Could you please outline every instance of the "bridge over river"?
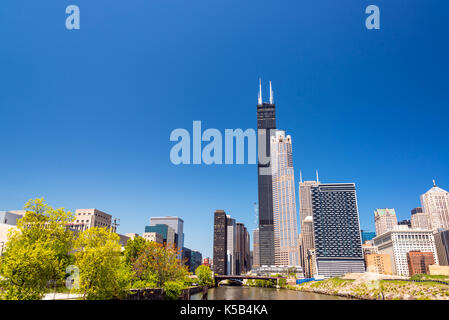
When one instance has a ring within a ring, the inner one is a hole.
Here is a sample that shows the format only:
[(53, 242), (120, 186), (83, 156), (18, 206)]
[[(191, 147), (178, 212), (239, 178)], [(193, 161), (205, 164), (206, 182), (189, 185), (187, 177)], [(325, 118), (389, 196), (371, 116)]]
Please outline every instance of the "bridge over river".
[(273, 280), (277, 282), (280, 279), (285, 279), (285, 277), (280, 277), (264, 276), (244, 275), (215, 275), (214, 279), (215, 281), (215, 285), (224, 280), (242, 280), (242, 281), (246, 279), (259, 280)]

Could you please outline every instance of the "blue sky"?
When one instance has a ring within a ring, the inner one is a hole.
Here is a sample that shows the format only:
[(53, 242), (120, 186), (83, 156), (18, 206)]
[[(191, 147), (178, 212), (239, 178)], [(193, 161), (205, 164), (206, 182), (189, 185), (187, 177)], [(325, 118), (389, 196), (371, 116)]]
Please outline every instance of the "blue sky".
[[(322, 182), (356, 182), (361, 226), (373, 230), (373, 209), (393, 206), (401, 219), (409, 217), (411, 209), (419, 205), (419, 195), (428, 190), (434, 177), (441, 188), (449, 189), (448, 107), (449, 103), (448, 77), (449, 73), (448, 1), (388, 0), (355, 1), (351, 0), (289, 1), (260, 0), (128, 1), (83, 0), (60, 1), (4, 0), (0, 6), (0, 116), (2, 127), (0, 135), (0, 211), (21, 208), (28, 198), (43, 197), (53, 206), (70, 209), (95, 207), (121, 219), (120, 232), (142, 233), (151, 216), (180, 215), (185, 221), (185, 245), (212, 257), (213, 210), (223, 209), (252, 230), (255, 226), (253, 203), (257, 201), (257, 170), (254, 165), (214, 166), (175, 166), (169, 161), (170, 133), (175, 128), (192, 129), (192, 120), (201, 120), (204, 128), (255, 128), (258, 78), (262, 76), (267, 99), (268, 81), (272, 79), (277, 107), (277, 125), (292, 135), (296, 181), (301, 168), (304, 179), (313, 179), (318, 168)], [(365, 28), (365, 7), (371, 4), (379, 5), (381, 12), (381, 30), (370, 31)], [(72, 3), (81, 9), (81, 30), (65, 30), (65, 7)]]

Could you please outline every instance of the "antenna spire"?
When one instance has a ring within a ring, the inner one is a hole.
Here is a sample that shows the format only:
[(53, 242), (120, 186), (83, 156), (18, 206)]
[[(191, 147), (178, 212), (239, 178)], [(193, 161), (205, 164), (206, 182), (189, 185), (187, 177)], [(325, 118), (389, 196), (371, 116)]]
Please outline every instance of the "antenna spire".
[(259, 78), (259, 89), (258, 100), (258, 104), (261, 105), (262, 105), (262, 95), (261, 82), (261, 78)]
[(436, 187), (436, 183), (434, 178), (433, 181), (433, 186)]
[(299, 173), (300, 175), (300, 183), (302, 183), (302, 174), (301, 169)]
[(316, 170), (316, 181), (319, 182), (319, 179), (318, 170)]
[(272, 87), (271, 81), (269, 82), (270, 86), (270, 104), (273, 104), (274, 102), (274, 97)]

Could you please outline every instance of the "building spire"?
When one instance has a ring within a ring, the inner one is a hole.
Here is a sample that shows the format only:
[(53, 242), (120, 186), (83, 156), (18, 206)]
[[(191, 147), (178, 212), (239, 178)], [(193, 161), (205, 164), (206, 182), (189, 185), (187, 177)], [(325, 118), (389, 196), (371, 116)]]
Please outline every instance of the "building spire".
[(302, 183), (302, 174), (301, 169), (299, 173), (300, 175), (300, 183)]
[(316, 170), (316, 181), (319, 182), (319, 179), (318, 170)]
[(270, 104), (274, 104), (274, 97), (272, 87), (271, 81), (269, 82), (270, 86)]
[(258, 100), (258, 104), (261, 105), (262, 105), (262, 95), (261, 82), (261, 78), (259, 78), (259, 89)]
[(433, 181), (433, 186), (436, 187), (436, 183), (434, 178)]

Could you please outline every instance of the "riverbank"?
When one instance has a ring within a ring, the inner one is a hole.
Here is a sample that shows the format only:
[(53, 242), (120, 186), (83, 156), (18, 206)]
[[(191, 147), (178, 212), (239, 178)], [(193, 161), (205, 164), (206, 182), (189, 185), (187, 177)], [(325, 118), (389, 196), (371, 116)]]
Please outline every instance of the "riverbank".
[[(275, 300), (352, 300), (351, 298), (341, 297), (309, 292), (304, 292), (292, 290), (249, 286), (220, 286), (216, 287), (210, 288), (208, 294), (208, 300), (227, 300), (231, 301), (236, 300), (254, 300), (258, 301)], [(201, 294), (193, 294), (190, 300), (201, 300)]]
[(292, 290), (337, 296), (356, 299), (369, 300), (449, 300), (449, 286), (434, 282), (412, 282), (396, 280), (373, 280), (364, 282), (337, 278), (333, 278), (319, 281), (315, 281), (293, 286), (287, 286), (287, 288)]

